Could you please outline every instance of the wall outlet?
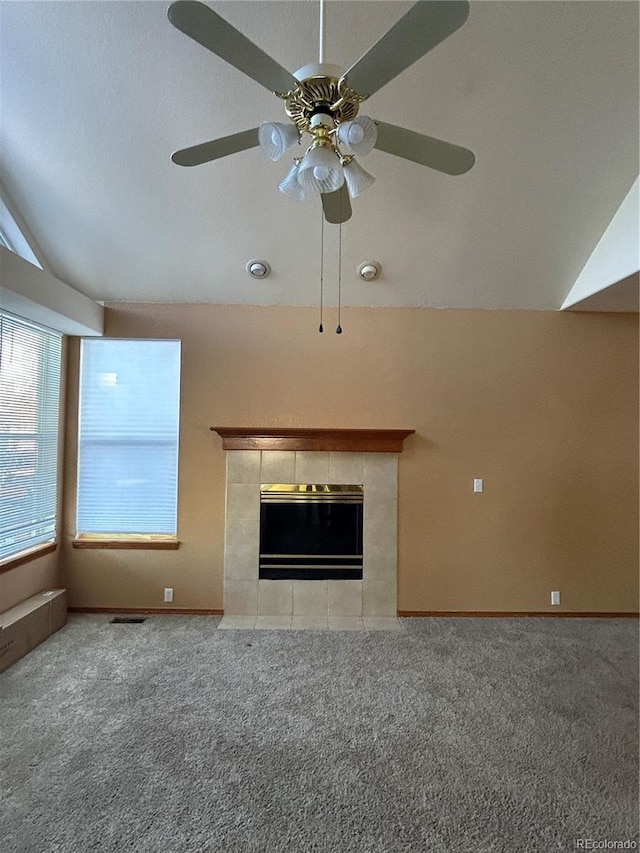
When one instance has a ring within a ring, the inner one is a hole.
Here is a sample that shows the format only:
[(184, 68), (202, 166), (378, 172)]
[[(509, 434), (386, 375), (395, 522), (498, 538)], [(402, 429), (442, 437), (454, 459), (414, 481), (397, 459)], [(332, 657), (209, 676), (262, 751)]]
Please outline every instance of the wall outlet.
[(173, 588), (164, 588), (164, 601), (165, 603), (169, 603), (173, 602)]
[(551, 605), (560, 605), (560, 592), (558, 591), (552, 591), (551, 594)]
[(479, 493), (483, 492), (483, 479), (481, 478), (475, 478), (473, 482), (473, 489), (474, 493)]

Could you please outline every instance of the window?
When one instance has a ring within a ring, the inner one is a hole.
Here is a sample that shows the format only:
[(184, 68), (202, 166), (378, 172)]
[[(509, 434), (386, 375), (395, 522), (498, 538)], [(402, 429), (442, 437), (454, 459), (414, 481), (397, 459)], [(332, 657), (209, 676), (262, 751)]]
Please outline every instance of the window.
[(0, 311), (0, 561), (6, 560), (36, 546), (53, 541), (56, 535), (57, 478), (61, 335)]
[(77, 506), (77, 532), (79, 537), (98, 536), (107, 538), (122, 535), (129, 538), (175, 537), (177, 532), (177, 479), (180, 363), (180, 341), (166, 340), (83, 339), (81, 349)]

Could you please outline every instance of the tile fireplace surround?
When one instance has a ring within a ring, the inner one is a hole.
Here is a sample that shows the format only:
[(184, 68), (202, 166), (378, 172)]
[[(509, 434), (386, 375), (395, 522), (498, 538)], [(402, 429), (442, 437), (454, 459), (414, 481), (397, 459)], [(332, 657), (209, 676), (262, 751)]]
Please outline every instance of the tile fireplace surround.
[[(222, 436), (226, 457), (226, 493), (224, 571), (224, 613), (238, 624), (254, 624), (253, 619), (277, 627), (323, 627), (360, 620), (371, 623), (396, 618), (397, 526), (397, 496), (398, 454), (402, 449), (402, 440), (413, 431), (275, 430), (212, 428)], [(258, 580), (260, 501), (260, 483), (312, 483), (361, 484), (364, 490), (363, 555), (363, 580)]]

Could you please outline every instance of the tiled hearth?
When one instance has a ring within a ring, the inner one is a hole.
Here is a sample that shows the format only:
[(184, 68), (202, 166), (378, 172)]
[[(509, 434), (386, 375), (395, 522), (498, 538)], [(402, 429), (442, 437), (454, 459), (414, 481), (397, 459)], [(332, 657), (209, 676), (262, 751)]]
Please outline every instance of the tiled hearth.
[[(331, 628), (346, 630), (396, 629), (397, 513), (397, 472), (398, 454), (394, 452), (356, 452), (301, 450), (250, 450), (227, 450), (224, 586), (224, 617), (219, 627), (298, 628)], [(260, 496), (260, 483), (311, 483), (362, 484), (364, 488), (363, 563), (363, 580), (258, 580)]]

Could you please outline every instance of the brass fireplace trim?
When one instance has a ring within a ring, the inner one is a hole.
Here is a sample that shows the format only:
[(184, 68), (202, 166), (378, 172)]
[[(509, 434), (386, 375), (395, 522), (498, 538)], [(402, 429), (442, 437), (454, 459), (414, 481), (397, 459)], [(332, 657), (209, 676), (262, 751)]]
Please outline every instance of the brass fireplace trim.
[(344, 484), (274, 483), (268, 484), (260, 484), (260, 497), (261, 503), (351, 503), (362, 504), (364, 500), (364, 490), (361, 484), (348, 485)]
[(402, 452), (404, 439), (416, 431), (412, 429), (393, 429), (389, 430), (367, 429), (323, 429), (289, 428), (221, 427), (210, 427), (221, 436), (224, 450), (338, 451), (351, 452)]

